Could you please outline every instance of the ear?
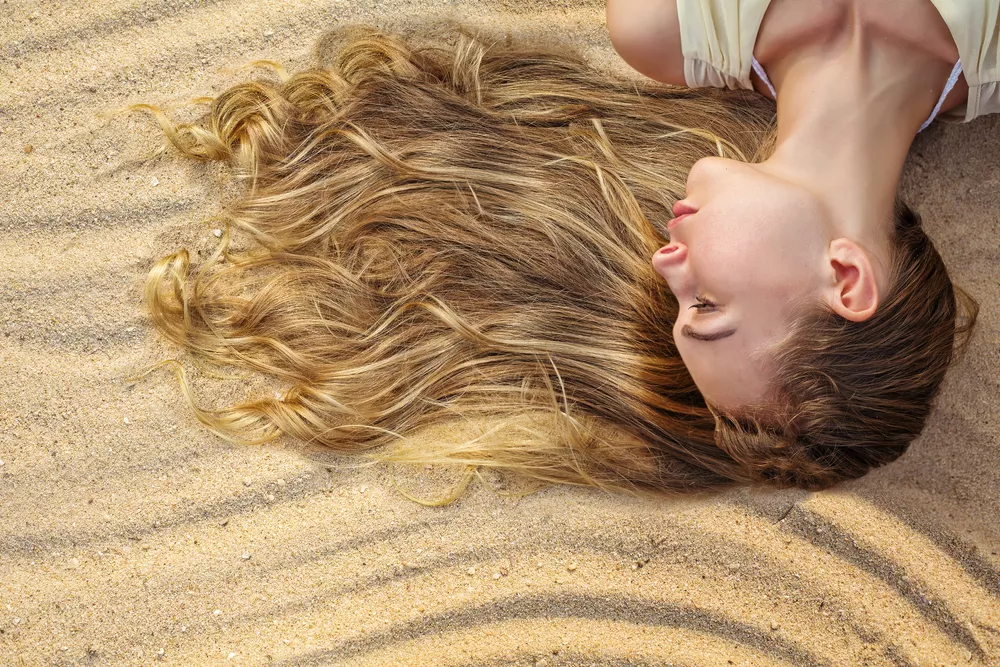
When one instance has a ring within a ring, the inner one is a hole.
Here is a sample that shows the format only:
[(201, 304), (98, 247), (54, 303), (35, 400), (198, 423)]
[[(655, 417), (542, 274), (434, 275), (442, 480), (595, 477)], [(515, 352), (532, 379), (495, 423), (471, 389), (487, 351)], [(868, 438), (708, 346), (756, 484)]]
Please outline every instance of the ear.
[(827, 293), (827, 302), (836, 313), (849, 321), (858, 322), (867, 320), (876, 312), (879, 302), (879, 295), (877, 279), (871, 260), (867, 252), (855, 242), (845, 238), (839, 238), (830, 242), (829, 259), (833, 277), (833, 284)]

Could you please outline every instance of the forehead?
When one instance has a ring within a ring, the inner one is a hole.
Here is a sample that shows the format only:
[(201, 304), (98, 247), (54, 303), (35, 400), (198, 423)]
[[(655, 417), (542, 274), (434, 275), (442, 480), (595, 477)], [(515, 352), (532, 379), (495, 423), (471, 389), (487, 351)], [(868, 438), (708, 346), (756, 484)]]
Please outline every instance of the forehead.
[(707, 402), (716, 405), (725, 410), (735, 410), (739, 408), (764, 402), (770, 385), (765, 341), (750, 340), (740, 331), (732, 336), (718, 341), (707, 342), (681, 338), (676, 343), (686, 365), (699, 390)]
[(771, 387), (773, 349), (789, 335), (799, 301), (790, 299), (786, 293), (757, 290), (730, 307), (739, 314), (730, 320), (736, 333), (726, 338), (714, 341), (695, 340), (683, 335), (683, 326), (675, 326), (676, 345), (688, 370), (706, 401), (727, 410), (765, 403)]

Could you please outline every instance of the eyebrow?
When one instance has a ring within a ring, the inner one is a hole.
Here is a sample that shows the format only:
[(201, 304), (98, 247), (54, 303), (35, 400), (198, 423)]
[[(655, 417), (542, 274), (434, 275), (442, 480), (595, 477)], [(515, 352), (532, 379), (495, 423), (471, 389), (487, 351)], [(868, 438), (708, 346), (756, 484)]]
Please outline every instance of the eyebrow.
[(690, 325), (684, 325), (682, 328), (682, 335), (685, 337), (701, 341), (710, 342), (720, 340), (731, 336), (735, 334), (737, 330), (733, 329), (713, 334), (701, 334), (692, 329)]

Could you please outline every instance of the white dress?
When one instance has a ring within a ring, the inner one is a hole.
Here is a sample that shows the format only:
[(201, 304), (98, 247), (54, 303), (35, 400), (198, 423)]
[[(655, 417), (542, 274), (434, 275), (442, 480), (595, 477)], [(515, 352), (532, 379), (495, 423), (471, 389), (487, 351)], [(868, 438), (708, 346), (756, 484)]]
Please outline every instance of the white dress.
[[(753, 89), (750, 74), (755, 65), (753, 51), (761, 23), (771, 0), (677, 0), (685, 78), (689, 87), (716, 87), (736, 89)], [(954, 120), (969, 121), (981, 115), (1000, 112), (1000, 0), (931, 0), (948, 26), (958, 48), (960, 59), (952, 78), (952, 84), (963, 72), (969, 86), (968, 103), (946, 113), (942, 117)], [(762, 69), (757, 72), (768, 82)]]

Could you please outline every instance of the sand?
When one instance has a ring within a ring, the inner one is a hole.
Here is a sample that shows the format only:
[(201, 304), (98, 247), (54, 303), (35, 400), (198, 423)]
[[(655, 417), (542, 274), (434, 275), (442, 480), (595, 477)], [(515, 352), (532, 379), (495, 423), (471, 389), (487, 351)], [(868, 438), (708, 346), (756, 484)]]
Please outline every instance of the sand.
[[(107, 113), (138, 101), (173, 106), (219, 92), (245, 75), (238, 68), (262, 57), (296, 68), (312, 63), (312, 47), (325, 30), (349, 22), (409, 22), (442, 12), (510, 30), (543, 30), (571, 41), (597, 65), (625, 73), (605, 34), (602, 2), (377, 0), (153, 2), (118, 0), (96, 3), (4, 1), (0, 13), (0, 634), (0, 664), (7, 665), (692, 665), (1000, 665), (1000, 242), (1000, 124), (995, 116), (967, 125), (936, 125), (917, 140), (905, 178), (904, 193), (923, 215), (957, 280), (983, 303), (979, 330), (966, 358), (952, 372), (927, 431), (898, 462), (830, 492), (733, 492), (695, 500), (653, 500), (556, 487), (519, 499), (499, 495), (478, 481), (455, 505), (429, 509), (400, 496), (388, 469), (330, 460), (292, 441), (258, 448), (232, 445), (208, 433), (195, 421), (169, 372), (129, 379), (172, 352), (157, 339), (144, 317), (139, 287), (153, 260), (180, 247), (208, 244), (223, 187), (218, 170), (165, 156), (146, 161), (161, 139), (149, 117)], [(198, 388), (206, 404), (222, 404), (237, 394), (209, 382)]]

